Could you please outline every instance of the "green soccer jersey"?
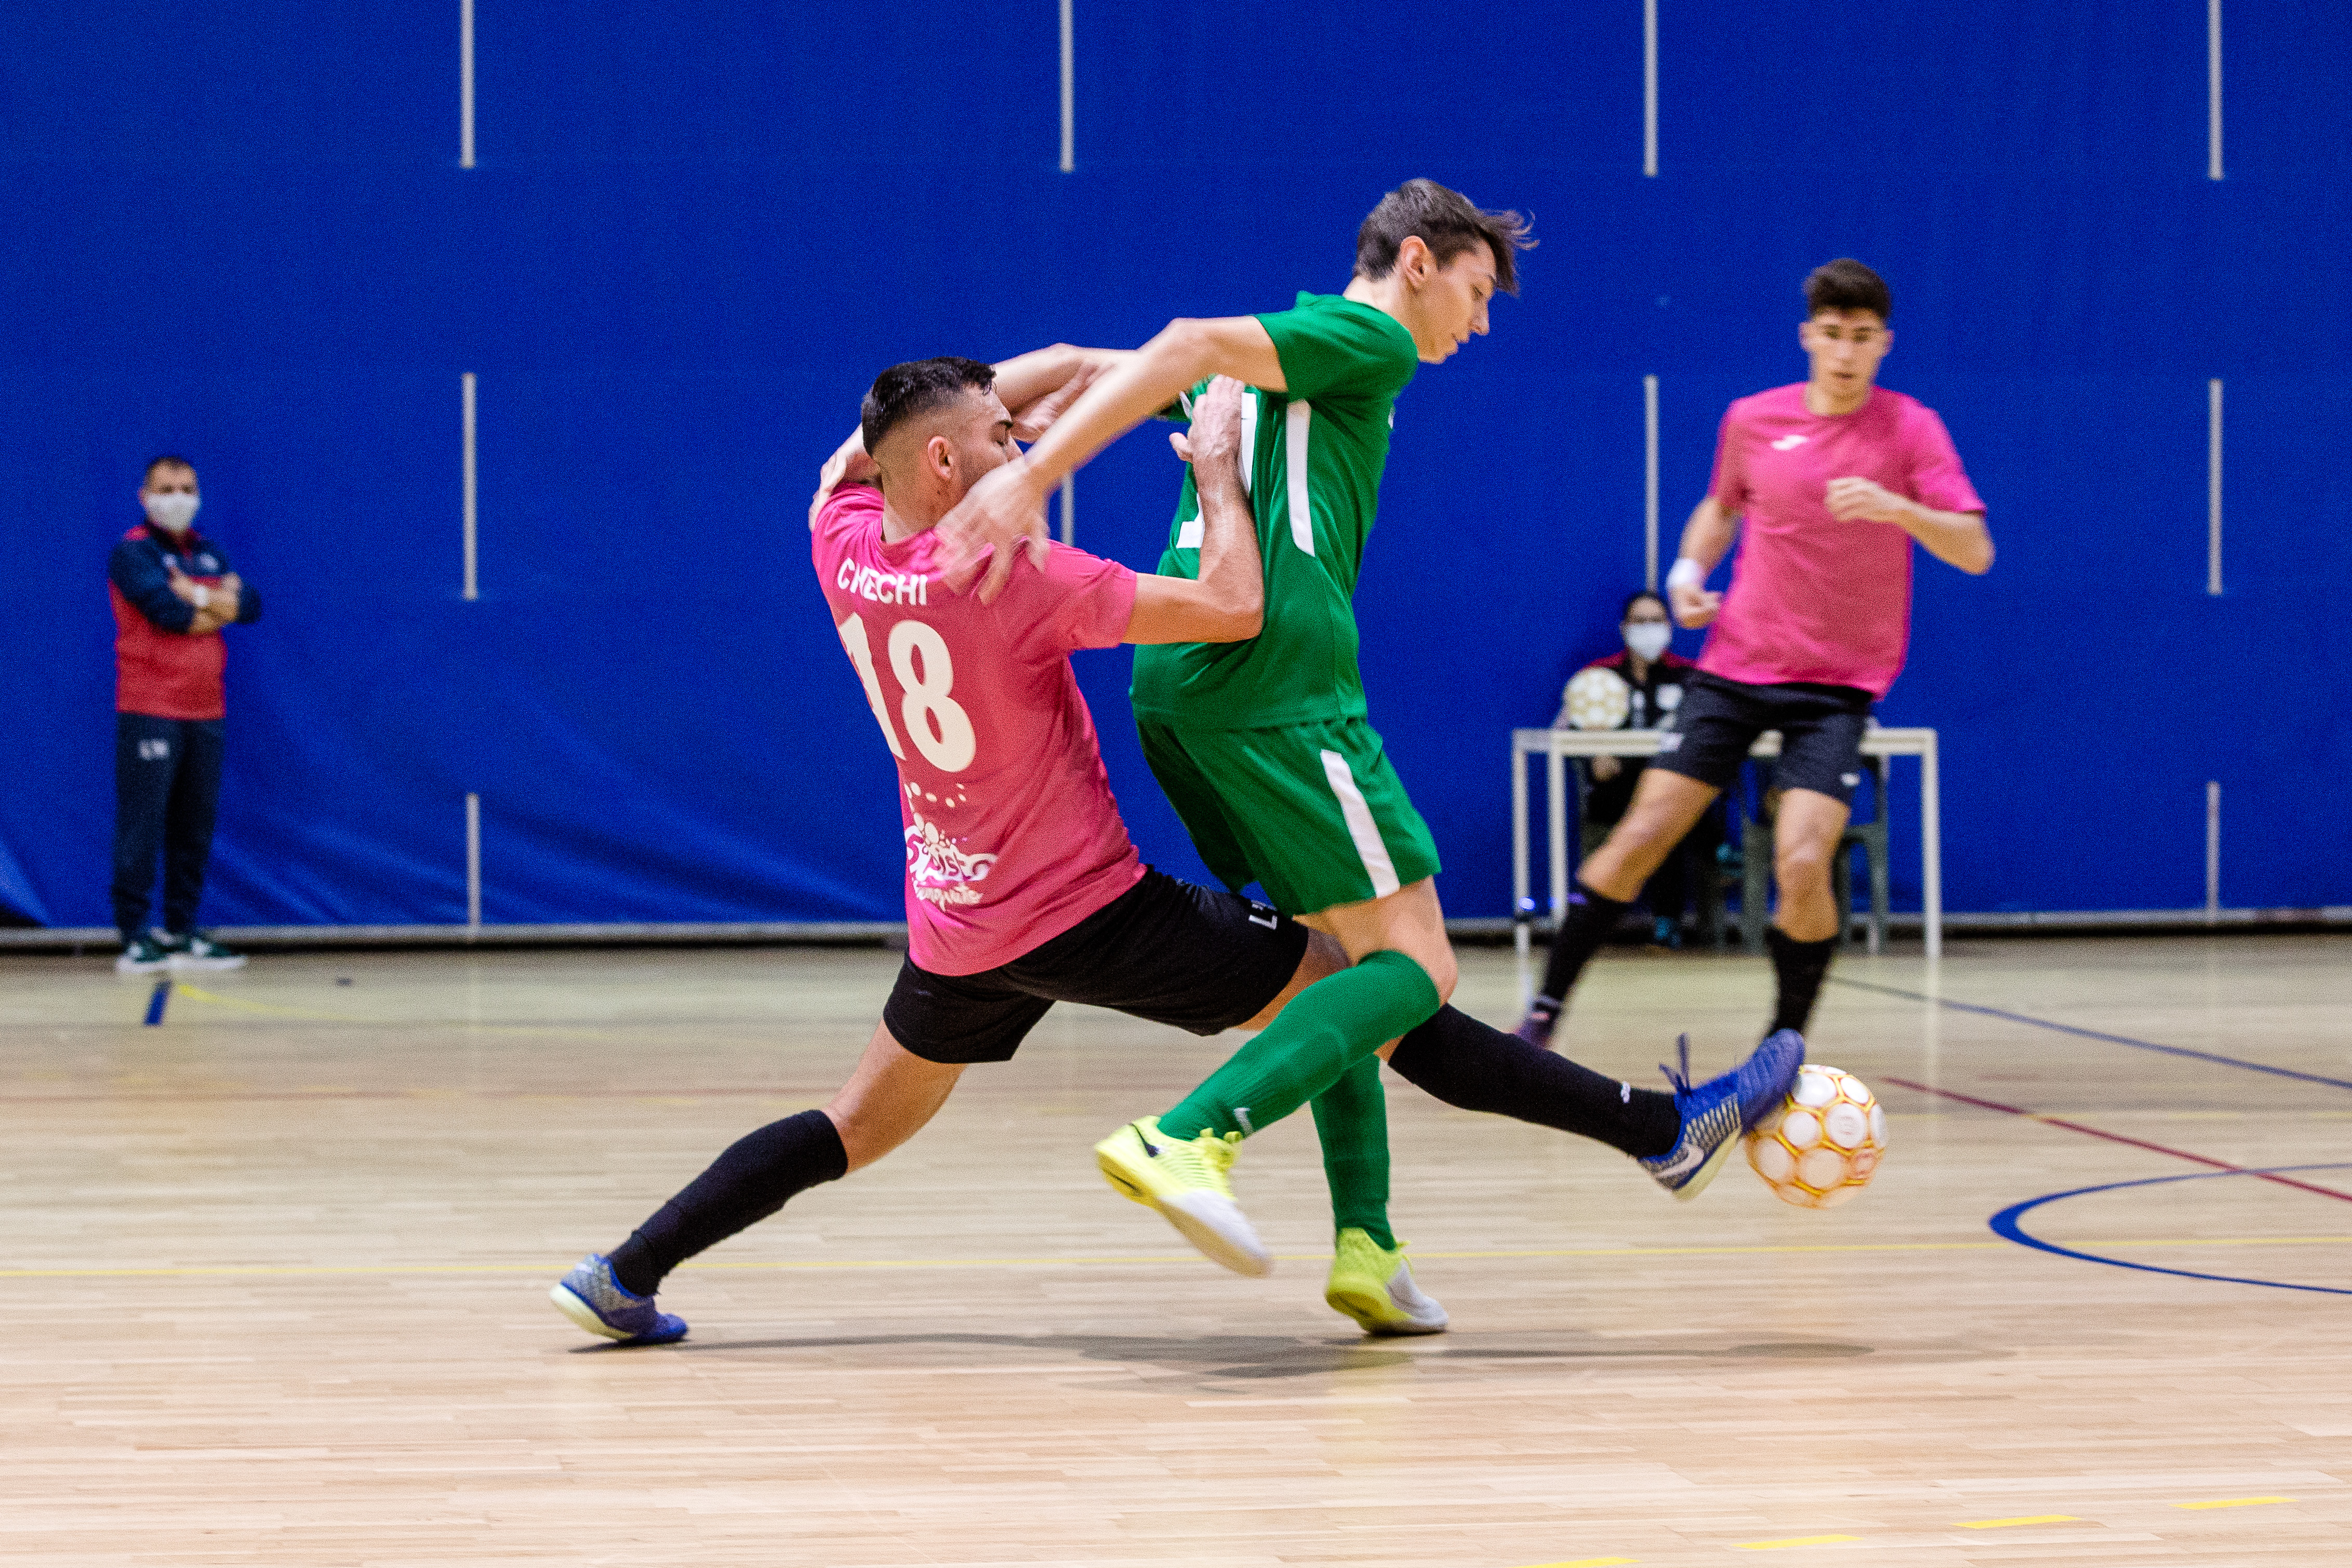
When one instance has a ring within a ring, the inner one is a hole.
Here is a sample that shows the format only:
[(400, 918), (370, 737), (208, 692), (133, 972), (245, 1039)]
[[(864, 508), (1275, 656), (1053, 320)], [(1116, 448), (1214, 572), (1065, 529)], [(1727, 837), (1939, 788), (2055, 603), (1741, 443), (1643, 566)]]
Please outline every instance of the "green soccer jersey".
[[(1374, 523), (1397, 396), (1418, 368), (1416, 347), (1404, 326), (1368, 303), (1301, 292), (1293, 310), (1259, 316), (1278, 354), (1287, 392), (1250, 391), (1244, 401), (1243, 452), (1265, 574), (1265, 627), (1256, 638), (1238, 643), (1147, 645), (1136, 652), (1130, 700), (1137, 713), (1195, 729), (1256, 729), (1366, 716), (1352, 599), (1365, 542)], [(1197, 579), (1202, 530), (1197, 495), (1188, 471), (1160, 574)]]

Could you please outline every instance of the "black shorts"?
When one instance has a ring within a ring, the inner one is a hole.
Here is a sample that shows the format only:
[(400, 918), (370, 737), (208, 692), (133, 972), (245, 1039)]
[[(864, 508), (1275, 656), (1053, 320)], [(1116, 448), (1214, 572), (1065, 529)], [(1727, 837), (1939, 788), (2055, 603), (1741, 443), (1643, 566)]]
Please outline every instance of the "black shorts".
[(1002, 966), (968, 975), (944, 977), (905, 962), (882, 1015), (890, 1033), (907, 1050), (931, 1062), (963, 1063), (1006, 1060), (1056, 1000), (1097, 1005), (1208, 1037), (1247, 1021), (1284, 990), (1297, 971), (1308, 942), (1307, 929), (1239, 895), (1192, 885), (1148, 868), (1136, 886), (1076, 925)]
[(1860, 749), (1873, 698), (1861, 689), (1835, 685), (1795, 683), (1764, 685), (1733, 681), (1703, 672), (1692, 672), (1653, 765), (1724, 791), (1735, 784), (1754, 741), (1766, 731), (1780, 731), (1782, 747), (1771, 778), (1776, 787), (1811, 790), (1851, 805), (1862, 770)]

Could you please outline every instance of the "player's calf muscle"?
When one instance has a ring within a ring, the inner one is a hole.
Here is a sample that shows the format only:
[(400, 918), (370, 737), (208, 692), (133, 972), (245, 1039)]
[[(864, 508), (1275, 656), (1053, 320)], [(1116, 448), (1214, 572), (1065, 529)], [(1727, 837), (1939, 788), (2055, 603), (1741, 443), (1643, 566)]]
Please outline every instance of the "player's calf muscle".
[(910, 1139), (925, 1126), (950, 1095), (963, 1070), (962, 1065), (936, 1063), (913, 1055), (891, 1037), (886, 1026), (878, 1026), (853, 1076), (823, 1109), (840, 1136), (849, 1171), (869, 1164)]

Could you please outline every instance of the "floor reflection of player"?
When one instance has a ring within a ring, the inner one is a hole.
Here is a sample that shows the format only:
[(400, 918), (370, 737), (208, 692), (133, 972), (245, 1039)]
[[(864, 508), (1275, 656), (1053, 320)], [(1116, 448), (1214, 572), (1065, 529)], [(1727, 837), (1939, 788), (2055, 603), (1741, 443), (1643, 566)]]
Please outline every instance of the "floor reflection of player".
[[(1892, 340), (1886, 284), (1861, 262), (1840, 258), (1811, 275), (1801, 342), (1810, 358), (1810, 380), (1737, 400), (1723, 417), (1711, 486), (1686, 524), (1667, 588), (1676, 617), (1686, 627), (1714, 625), (1668, 741), (1643, 776), (1623, 819), (1578, 872), (1574, 900), (1555, 941), (1542, 991), (1520, 1029), (1525, 1037), (1548, 1040), (1578, 974), (1667, 852), (1738, 775), (1750, 746), (1764, 730), (1781, 731), (1773, 868), (1780, 902), (1768, 938), (1779, 991), (1770, 1029), (1805, 1029), (1836, 941), (1831, 860), (1849, 816), (1869, 710), (1901, 671), (1908, 641), (1913, 539), (1931, 554), (1972, 574), (1989, 571), (1994, 552), (1980, 501), (1938, 416), (1916, 400), (1874, 384)], [(1738, 528), (1742, 544), (1727, 595), (1706, 592), (1704, 581), (1729, 549)]]
[[(686, 1323), (655, 1307), (655, 1290), (677, 1264), (774, 1213), (795, 1194), (871, 1163), (915, 1134), (944, 1103), (969, 1063), (1007, 1059), (1057, 998), (1106, 1005), (1202, 1034), (1265, 1024), (1292, 994), (1345, 963), (1334, 943), (1237, 895), (1192, 887), (1144, 867), (1120, 820), (1068, 656), (1080, 647), (1248, 637), (1261, 624), (1262, 589), (1256, 545), (1234, 461), (1240, 426), (1236, 386), (1212, 397), (1189, 441), (1205, 508), (1198, 580), (1141, 574), (1063, 545), (1038, 550), (993, 605), (940, 590), (931, 526), (982, 474), (1017, 456), (1015, 429), (1031, 429), (1118, 355), (1057, 348), (992, 367), (957, 358), (919, 362), (885, 371), (867, 397), (859, 436), (830, 462), (813, 519), (813, 555), (844, 646), (898, 770), (906, 825), (909, 954), (856, 1072), (829, 1104), (751, 1131), (611, 1251), (585, 1258), (551, 1292), (557, 1307), (589, 1332), (634, 1344), (665, 1344), (686, 1335)], [(867, 448), (883, 488), (838, 481), (861, 477)]]

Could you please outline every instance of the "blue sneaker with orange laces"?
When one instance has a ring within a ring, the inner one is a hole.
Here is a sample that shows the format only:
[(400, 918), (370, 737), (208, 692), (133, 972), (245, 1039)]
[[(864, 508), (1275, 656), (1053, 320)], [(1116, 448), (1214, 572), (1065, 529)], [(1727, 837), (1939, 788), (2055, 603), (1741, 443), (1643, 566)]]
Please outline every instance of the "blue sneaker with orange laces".
[(1802, 1064), (1806, 1046), (1795, 1030), (1783, 1029), (1768, 1037), (1751, 1055), (1729, 1071), (1696, 1087), (1690, 1082), (1687, 1035), (1678, 1040), (1679, 1069), (1661, 1067), (1673, 1087), (1681, 1126), (1676, 1142), (1666, 1153), (1636, 1161), (1680, 1202), (1694, 1199), (1710, 1184), (1737, 1146), (1742, 1133), (1756, 1127), (1786, 1097)]
[(688, 1326), (681, 1318), (657, 1310), (652, 1296), (638, 1296), (629, 1291), (615, 1279), (609, 1258), (602, 1255), (589, 1255), (550, 1290), (551, 1301), (579, 1327), (591, 1333), (627, 1346), (649, 1346), (671, 1343), (687, 1337)]

